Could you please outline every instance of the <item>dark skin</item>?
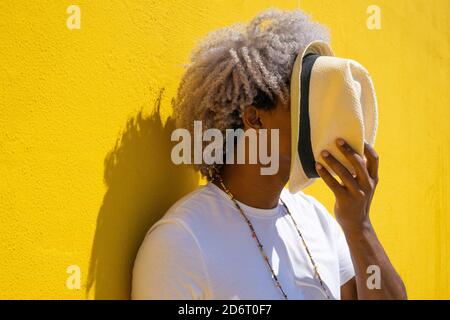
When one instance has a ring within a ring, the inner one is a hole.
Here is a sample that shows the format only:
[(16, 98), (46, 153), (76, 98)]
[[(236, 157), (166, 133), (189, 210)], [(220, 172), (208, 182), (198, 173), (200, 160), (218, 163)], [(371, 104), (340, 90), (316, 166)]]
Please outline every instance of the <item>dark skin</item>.
[[(390, 262), (388, 257), (377, 237), (369, 216), (370, 207), (378, 181), (378, 172), (379, 156), (369, 144), (365, 143), (364, 156), (360, 155), (344, 140), (342, 146), (337, 138), (336, 143), (339, 149), (352, 165), (355, 173), (355, 177), (330, 153), (326, 154), (326, 149), (322, 153), (322, 158), (316, 164), (317, 172), (335, 196), (334, 214), (344, 233), (350, 250), (356, 276), (340, 287), (342, 300), (357, 299), (407, 299), (406, 290), (401, 279)], [(244, 130), (251, 129), (279, 129), (279, 169), (276, 175), (260, 175), (261, 164), (224, 164), (221, 174), (224, 183), (227, 187), (239, 201), (253, 207), (267, 209), (277, 207), (282, 189), (288, 183), (290, 169), (291, 143), (290, 111), (288, 106), (278, 102), (275, 108), (270, 110), (262, 110), (250, 105), (246, 107), (242, 115)], [(371, 274), (366, 272), (369, 265), (375, 265), (380, 268), (381, 284), (381, 289), (369, 289), (366, 283), (368, 278)], [(341, 181), (340, 183), (320, 162), (327, 164), (337, 175)], [(220, 187), (219, 182), (213, 182)]]

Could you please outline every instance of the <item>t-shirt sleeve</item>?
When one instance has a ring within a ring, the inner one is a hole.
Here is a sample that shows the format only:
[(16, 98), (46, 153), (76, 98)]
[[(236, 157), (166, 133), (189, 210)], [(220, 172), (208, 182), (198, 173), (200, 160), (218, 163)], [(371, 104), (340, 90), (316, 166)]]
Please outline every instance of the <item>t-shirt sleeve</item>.
[(135, 260), (133, 271), (132, 288), (131, 298), (137, 300), (164, 300), (168, 299), (175, 300), (188, 300), (207, 299), (208, 291), (208, 281), (204, 261), (198, 244), (194, 236), (188, 228), (181, 222), (174, 220), (161, 222), (150, 229), (141, 245)]
[(312, 196), (310, 194), (305, 196), (312, 202), (318, 212), (319, 211), (322, 215), (326, 216), (329, 223), (334, 243), (336, 243), (336, 248), (338, 257), (339, 265), (339, 272), (340, 284), (341, 286), (350, 280), (355, 276), (355, 272), (351, 257), (350, 251), (344, 234), (339, 224), (336, 220), (328, 211), (325, 206)]
[(341, 228), (335, 220), (336, 219), (332, 218), (336, 225), (337, 231), (336, 230), (337, 236), (337, 246), (339, 262), (340, 276), (340, 285), (342, 286), (350, 280), (355, 276), (355, 272), (351, 257), (349, 248), (344, 234)]

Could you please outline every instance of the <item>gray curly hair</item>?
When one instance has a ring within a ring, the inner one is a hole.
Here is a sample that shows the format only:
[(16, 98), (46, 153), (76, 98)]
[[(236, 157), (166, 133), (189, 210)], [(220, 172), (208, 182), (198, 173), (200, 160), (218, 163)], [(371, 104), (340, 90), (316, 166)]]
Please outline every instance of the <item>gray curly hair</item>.
[[(286, 106), (289, 99), (289, 82), (296, 54), (314, 40), (329, 42), (329, 33), (327, 28), (313, 21), (302, 10), (285, 11), (273, 8), (260, 13), (247, 24), (238, 23), (208, 33), (191, 53), (190, 61), (179, 85), (177, 96), (174, 102), (174, 116), (179, 127), (187, 128), (193, 135), (194, 120), (202, 120), (203, 130), (215, 128), (224, 133), (226, 129), (242, 128), (242, 120), (240, 116), (245, 106), (253, 105), (258, 108), (269, 109), (274, 108), (280, 99)], [(211, 181), (211, 170), (220, 171), (222, 164), (203, 164), (194, 164), (194, 168)], [(224, 156), (226, 151), (224, 141)]]

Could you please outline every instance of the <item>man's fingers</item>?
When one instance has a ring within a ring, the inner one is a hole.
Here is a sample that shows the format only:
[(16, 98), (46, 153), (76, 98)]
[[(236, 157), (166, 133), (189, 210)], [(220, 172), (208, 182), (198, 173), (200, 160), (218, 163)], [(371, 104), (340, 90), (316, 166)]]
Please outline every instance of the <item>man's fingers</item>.
[(366, 157), (367, 161), (367, 169), (369, 174), (373, 179), (378, 180), (378, 175), (379, 157), (377, 153), (371, 145), (366, 142), (364, 144), (364, 153)]
[(357, 191), (359, 188), (357, 182), (350, 172), (333, 156), (326, 150), (324, 150), (321, 154), (326, 163), (330, 166), (330, 167), (339, 177), (342, 181), (345, 186), (354, 191)]
[(361, 156), (343, 139), (340, 138), (335, 141), (339, 149), (350, 163), (354, 167), (357, 178), (361, 185), (367, 186), (369, 185), (368, 174), (365, 161), (362, 156)]
[(333, 192), (335, 195), (342, 191), (343, 187), (342, 186), (328, 171), (323, 165), (317, 162), (316, 164), (316, 168), (317, 172), (319, 175)]

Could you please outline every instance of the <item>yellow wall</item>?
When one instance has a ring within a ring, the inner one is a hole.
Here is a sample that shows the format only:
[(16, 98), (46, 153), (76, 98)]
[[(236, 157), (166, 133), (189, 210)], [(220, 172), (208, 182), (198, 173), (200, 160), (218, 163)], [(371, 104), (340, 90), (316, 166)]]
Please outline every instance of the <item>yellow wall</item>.
[[(284, 9), (297, 7), (298, 1), (229, 0), (225, 1), (182, 0), (152, 1), (113, 0), (65, 1), (0, 1), (0, 298), (128, 298), (130, 270), (137, 248), (146, 230), (175, 200), (198, 185), (198, 177), (186, 168), (175, 167), (170, 163), (171, 101), (188, 55), (196, 40), (212, 29), (237, 21), (245, 21), (272, 4)], [(376, 148), (380, 156), (380, 182), (372, 207), (372, 216), (383, 243), (406, 283), (411, 298), (450, 298), (449, 264), (450, 248), (449, 189), (449, 49), (449, 0), (370, 0), (301, 0), (301, 7), (331, 28), (336, 55), (354, 58), (366, 66), (372, 74), (379, 98), (380, 124)], [(382, 30), (368, 30), (366, 8), (372, 4), (380, 5), (382, 15)], [(81, 7), (81, 30), (70, 30), (66, 27), (67, 7), (73, 3)], [(81, 269), (81, 290), (71, 290), (66, 287), (66, 267), (77, 264)], [(332, 209), (334, 199), (321, 181), (306, 189)]]

